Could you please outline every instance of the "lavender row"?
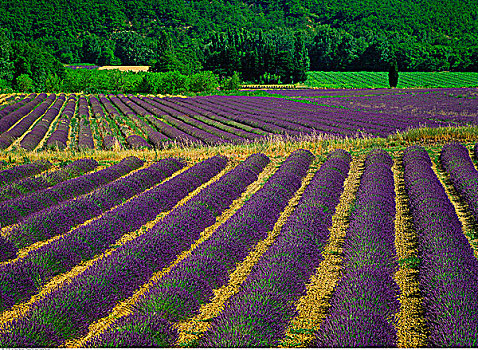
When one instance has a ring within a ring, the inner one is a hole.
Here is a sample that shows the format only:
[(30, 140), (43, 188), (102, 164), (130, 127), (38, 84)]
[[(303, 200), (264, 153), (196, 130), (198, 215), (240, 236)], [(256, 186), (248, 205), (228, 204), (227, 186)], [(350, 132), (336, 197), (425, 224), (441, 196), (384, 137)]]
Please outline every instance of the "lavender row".
[(36, 94), (32, 93), (25, 98), (13, 104), (7, 106), (0, 111), (0, 119), (4, 118), (7, 115), (13, 112), (28, 103), (33, 99), (35, 98)]
[[(132, 117), (136, 124), (144, 131), (147, 136), (148, 140), (158, 149), (163, 148), (163, 145), (169, 141), (169, 138), (160, 132), (157, 131), (152, 128), (144, 121), (140, 118), (135, 115)], [(131, 94), (127, 97), (120, 95), (121, 100), (137, 113), (146, 118), (153, 116), (136, 102), (142, 101), (133, 95)]]
[(100, 215), (104, 212), (155, 185), (186, 165), (183, 161), (171, 158), (161, 160), (145, 168), (100, 187), (84, 196), (67, 201), (36, 213), (24, 219), (21, 224), (13, 228), (10, 232), (8, 238), (17, 250), (24, 248), (34, 243), (65, 233), (73, 227), (87, 220)]
[(39, 160), (32, 163), (17, 166), (4, 170), (0, 172), (0, 188), (7, 185), (14, 183), (22, 179), (39, 174), (44, 171), (50, 168), (52, 165), (49, 161), (45, 160)]
[(189, 105), (196, 110), (201, 111), (204, 115), (213, 120), (227, 126), (236, 127), (236, 129), (245, 131), (250, 135), (260, 136), (264, 136), (268, 134), (268, 133), (261, 129), (245, 124), (240, 123), (233, 120), (225, 113), (220, 109), (216, 107), (209, 107), (205, 105), (200, 104), (197, 99), (191, 99), (193, 98), (187, 100), (188, 105)]
[(180, 113), (168, 106), (164, 104), (161, 98), (154, 97), (152, 101), (147, 101), (155, 107), (162, 111), (161, 117), (167, 121), (170, 124), (182, 131), (205, 143), (210, 145), (214, 145), (223, 143), (223, 141), (217, 136), (186, 123), (177, 118)]
[(328, 228), (332, 223), (332, 216), (338, 203), (350, 165), (351, 156), (343, 150), (338, 150), (328, 156), (326, 161), (317, 172), (306, 189), (298, 205), (286, 222), (272, 245), (254, 266), (238, 293), (228, 300), (222, 313), (212, 321), (211, 328), (200, 340), (199, 347), (278, 347), (279, 339), (283, 337), (290, 321), (297, 314), (294, 304), (306, 291), (306, 284), (322, 259), (321, 252), (327, 241), (329, 233)]
[[(274, 124), (263, 121), (258, 119), (251, 116), (244, 116), (239, 112), (227, 106), (221, 105), (220, 108), (222, 110), (226, 117), (231, 119), (239, 123), (249, 125), (255, 128), (260, 129), (269, 133), (277, 134), (281, 134), (287, 133), (287, 129), (285, 129)], [(201, 99), (197, 98), (196, 101), (201, 104), (202, 107), (211, 109), (218, 108), (217, 104), (212, 102), (208, 99)]]
[(440, 160), (443, 166), (450, 176), (451, 181), (461, 197), (467, 204), (474, 218), (478, 223), (478, 172), (474, 166), (469, 154), (468, 149), (459, 143), (451, 143), (453, 144), (448, 144), (443, 147), (440, 156)]
[(22, 118), (32, 111), (32, 109), (39, 105), (41, 103), (47, 98), (47, 94), (41, 93), (27, 103), (16, 110), (10, 113), (3, 117), (0, 121), (0, 134), (5, 132)]
[[(9, 288), (10, 292), (2, 295), (2, 302), (9, 306), (32, 295), (35, 291), (35, 281), (46, 282), (56, 275), (67, 271), (76, 265), (104, 251), (122, 235), (135, 230), (156, 217), (158, 213), (169, 210), (190, 192), (210, 179), (213, 174), (210, 171), (211, 161), (197, 164), (174, 178), (134, 198), (126, 204), (108, 212), (99, 218), (90, 223), (72, 231), (63, 239), (43, 247), (16, 264), (0, 268), (0, 284), (5, 289)], [(236, 190), (240, 191), (243, 185), (252, 182), (253, 172), (259, 172), (267, 158), (262, 156), (254, 156), (216, 183), (215, 187), (209, 190), (210, 195), (212, 190), (217, 190), (232, 183), (236, 184)], [(252, 170), (247, 173), (242, 172), (247, 166)]]
[(61, 93), (51, 107), (49, 108), (39, 122), (34, 126), (30, 132), (26, 134), (24, 138), (20, 142), (20, 146), (25, 149), (31, 151), (35, 149), (46, 134), (50, 126), (54, 119), (58, 116), (59, 112), (65, 101), (65, 95)]
[(180, 142), (192, 144), (201, 143), (201, 141), (195, 137), (173, 127), (156, 118), (164, 116), (165, 112), (155, 106), (156, 102), (146, 97), (140, 97), (144, 100), (142, 102), (138, 101), (137, 102), (140, 106), (146, 109), (152, 113), (155, 117), (153, 117), (145, 114), (145, 118), (151, 123), (157, 127), (160, 132), (169, 137)]
[(80, 149), (94, 149), (94, 144), (91, 128), (89, 120), (90, 116), (87, 99), (82, 95), (79, 99), (78, 106), (79, 124), (78, 147)]
[[(124, 95), (118, 95), (118, 97), (112, 94), (108, 95), (108, 96), (111, 101), (120, 109), (121, 113), (125, 116), (123, 118), (135, 120), (138, 119), (133, 110), (129, 106), (124, 103)], [(126, 141), (131, 148), (136, 149), (142, 149), (146, 148), (148, 149), (152, 149), (152, 147), (142, 136), (134, 134), (128, 135), (129, 132), (124, 132), (126, 137)]]
[(282, 110), (275, 112), (277, 113), (270, 114), (263, 110), (252, 110), (243, 104), (235, 102), (234, 100), (228, 100), (227, 102), (221, 99), (215, 98), (216, 102), (223, 106), (229, 107), (234, 109), (238, 111), (244, 115), (250, 115), (255, 118), (259, 120), (274, 124), (288, 130), (294, 132), (311, 133), (313, 130), (309, 127), (303, 125), (290, 118), (286, 118), (282, 117)]
[(409, 198), (412, 217), (415, 229), (418, 235), (418, 246), (420, 262), (419, 277), (419, 285), (423, 295), (423, 304), (426, 323), (429, 332), (428, 346), (435, 347), (474, 347), (478, 338), (478, 314), (475, 309), (478, 304), (478, 263), (471, 247), (463, 233), (462, 227), (454, 208), (439, 180), (433, 170), (431, 161), (427, 152), (421, 146), (412, 146), (405, 150), (403, 157), (405, 186)]
[(72, 94), (68, 98), (64, 108), (61, 114), (58, 122), (56, 128), (47, 140), (46, 145), (47, 147), (52, 148), (65, 149), (67, 146), (68, 137), (70, 125), (70, 122), (75, 112), (76, 108), (76, 95)]
[(0, 201), (10, 200), (19, 197), (27, 195), (27, 194), (45, 189), (72, 178), (77, 177), (95, 169), (99, 165), (94, 159), (79, 159), (69, 164), (63, 168), (57, 171), (40, 175), (36, 177), (28, 178), (18, 181), (10, 185), (0, 188)]
[(186, 107), (193, 113), (189, 116), (212, 126), (218, 129), (226, 131), (230, 133), (246, 139), (252, 140), (256, 139), (260, 137), (258, 134), (249, 132), (240, 128), (227, 124), (231, 122), (231, 121), (222, 117), (215, 115), (211, 112), (200, 107), (192, 103), (192, 99), (188, 101), (189, 103), (184, 102), (180, 99), (173, 99), (174, 103), (178, 104), (179, 106)]
[[(45, 346), (57, 346), (65, 340), (83, 335), (88, 332), (88, 326), (96, 320), (107, 315), (118, 302), (128, 297), (151, 277), (153, 273), (172, 261), (182, 250), (187, 249), (205, 227), (215, 222), (215, 217), (202, 202), (197, 202), (194, 198), (176, 209), (151, 229), (140, 236), (124, 244), (108, 256), (98, 261), (88, 269), (74, 278), (71, 282), (55, 290), (47, 297), (34, 303), (31, 307), (31, 311), (26, 317), (13, 321), (8, 330), (0, 334), (0, 346), (19, 346), (29, 344), (35, 344)], [(202, 162), (206, 165), (201, 177), (207, 181), (222, 170), (227, 165), (227, 158), (216, 156)], [(219, 194), (213, 197), (214, 202), (221, 198)], [(43, 332), (34, 332), (41, 328)], [(208, 188), (200, 192), (208, 192)]]
[(104, 149), (110, 150), (114, 148), (115, 146), (119, 146), (119, 142), (114, 135), (112, 130), (108, 123), (103, 109), (98, 98), (90, 95), (89, 100), (94, 117), (97, 119), (98, 126), (102, 138), (103, 144)]
[(197, 113), (188, 108), (172, 102), (173, 100), (169, 100), (168, 98), (160, 99), (161, 103), (167, 107), (171, 108), (171, 111), (175, 110), (174, 111), (172, 116), (179, 119), (184, 122), (188, 124), (193, 125), (198, 128), (216, 136), (224, 140), (222, 142), (232, 142), (239, 143), (244, 141), (242, 138), (236, 135), (222, 130), (209, 125), (198, 120), (195, 120), (194, 117)]
[(211, 161), (197, 164), (179, 175), (157, 186), (138, 195), (126, 203), (106, 212), (98, 218), (67, 233), (60, 239), (43, 246), (19, 261), (0, 268), (0, 286), (3, 291), (0, 295), (1, 305), (7, 308), (30, 297), (37, 292), (38, 286), (47, 283), (52, 277), (68, 271), (76, 265), (101, 253), (125, 234), (136, 230), (149, 221), (154, 220), (159, 213), (169, 210), (190, 192), (211, 178)]
[(394, 180), (391, 168), (393, 161), (385, 151), (377, 150), (368, 154), (365, 163), (365, 169), (357, 193), (343, 247), (344, 254), (343, 261), (344, 276), (340, 279), (332, 296), (328, 313), (316, 334), (315, 347), (396, 347), (397, 338), (393, 320), (400, 307), (398, 298), (399, 289), (393, 277), (398, 267), (395, 255), (395, 203)]
[(37, 107), (32, 111), (25, 117), (23, 118), (9, 130), (0, 135), (0, 149), (5, 149), (9, 147), (13, 142), (27, 131), (30, 127), (38, 118), (42, 116), (55, 100), (57, 95), (51, 94)]
[(65, 201), (87, 193), (99, 187), (117, 179), (142, 166), (144, 162), (136, 157), (127, 157), (116, 164), (96, 172), (83, 175), (58, 184), (54, 186), (44, 190), (30, 194), (30, 195), (0, 203), (0, 210), (3, 214), (0, 217), (0, 225), (3, 227), (23, 220), (30, 215), (49, 207), (57, 205)]
[[(290, 199), (301, 185), (301, 181), (314, 157), (309, 151), (300, 150), (291, 154), (272, 177), (231, 217), (214, 232), (210, 238), (196, 248), (191, 254), (172, 269), (170, 273), (149, 287), (147, 292), (135, 303), (135, 312), (126, 318), (119, 320), (119, 324), (111, 331), (92, 343), (91, 346), (101, 346), (112, 343), (127, 347), (144, 346), (150, 343), (159, 343), (161, 338), (168, 338), (169, 347), (176, 341), (177, 336), (171, 326), (173, 322), (187, 319), (198, 312), (200, 305), (212, 299), (214, 295), (213, 290), (227, 283), (228, 275), (248, 254), (250, 250), (259, 240), (263, 239), (272, 228)], [(123, 343), (127, 340), (122, 334), (121, 329), (133, 330), (138, 322), (143, 324), (152, 318), (161, 330), (148, 339), (145, 334), (137, 335), (135, 343)]]

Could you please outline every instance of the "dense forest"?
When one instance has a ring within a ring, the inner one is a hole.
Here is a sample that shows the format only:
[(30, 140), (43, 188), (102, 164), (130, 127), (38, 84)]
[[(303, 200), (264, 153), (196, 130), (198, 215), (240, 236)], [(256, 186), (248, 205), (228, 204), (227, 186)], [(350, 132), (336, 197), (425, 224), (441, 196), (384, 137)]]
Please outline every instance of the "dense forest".
[(422, 0), (253, 0), (242, 1), (236, 0), (140, 0), (130, 1), (108, 0), (5, 0), (0, 3), (0, 80), (12, 81), (32, 68), (40, 58), (29, 58), (30, 54), (41, 52), (40, 57), (54, 66), (53, 58), (65, 63), (87, 62), (102, 65), (150, 65), (155, 72), (174, 71), (187, 75), (209, 70), (220, 76), (231, 76), (236, 70), (245, 82), (303, 82), (306, 70), (337, 71), (388, 71), (391, 64), (398, 61), (398, 70), (405, 71), (478, 71), (478, 8), (475, 0), (426, 1)]

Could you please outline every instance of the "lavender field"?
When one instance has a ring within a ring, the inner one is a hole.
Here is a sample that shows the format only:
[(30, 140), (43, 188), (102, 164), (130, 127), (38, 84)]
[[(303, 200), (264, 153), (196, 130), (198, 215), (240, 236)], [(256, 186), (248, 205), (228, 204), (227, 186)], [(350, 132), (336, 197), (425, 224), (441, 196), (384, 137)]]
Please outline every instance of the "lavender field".
[(0, 223), (0, 347), (68, 347), (72, 348), (145, 347), (478, 347), (478, 110), (475, 89), (364, 90), (272, 90), (259, 96), (158, 97), (154, 96), (37, 94), (0, 96)]
[(365, 149), (360, 152), (337, 149), (321, 152), (300, 149), (287, 153), (254, 153), (242, 159), (217, 155), (194, 161), (174, 157), (149, 162), (133, 156), (108, 164), (87, 157), (61, 164), (45, 160), (7, 167), (0, 172), (0, 347), (246, 347), (309, 346), (332, 347), (437, 347), (476, 346), (478, 335), (478, 233), (476, 229), (478, 220), (478, 145), (477, 141), (426, 147), (415, 145), (399, 150)]
[(299, 138), (305, 135), (322, 135), (333, 138), (382, 137), (420, 127), (432, 127), (478, 125), (478, 90), (474, 88), (456, 89), (414, 89), (302, 90), (268, 91), (268, 96), (202, 96), (190, 98), (123, 95), (32, 94), (14, 99), (5, 99), (6, 106), (0, 110), (0, 150), (13, 150), (39, 151), (51, 149), (60, 150), (164, 149), (172, 145), (209, 146), (228, 144), (241, 144), (264, 140), (272, 136)]

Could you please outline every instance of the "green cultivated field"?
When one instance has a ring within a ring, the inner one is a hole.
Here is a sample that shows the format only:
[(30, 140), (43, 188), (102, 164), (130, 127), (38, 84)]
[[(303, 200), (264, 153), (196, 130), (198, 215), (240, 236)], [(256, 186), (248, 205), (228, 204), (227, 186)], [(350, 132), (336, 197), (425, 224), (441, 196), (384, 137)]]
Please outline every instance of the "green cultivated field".
[[(389, 87), (388, 82), (388, 72), (330, 72), (312, 71), (307, 73), (308, 77), (305, 83), (308, 87), (329, 88), (384, 88)], [(397, 88), (430, 87), (452, 88), (453, 87), (478, 87), (478, 72), (399, 72), (399, 79)]]

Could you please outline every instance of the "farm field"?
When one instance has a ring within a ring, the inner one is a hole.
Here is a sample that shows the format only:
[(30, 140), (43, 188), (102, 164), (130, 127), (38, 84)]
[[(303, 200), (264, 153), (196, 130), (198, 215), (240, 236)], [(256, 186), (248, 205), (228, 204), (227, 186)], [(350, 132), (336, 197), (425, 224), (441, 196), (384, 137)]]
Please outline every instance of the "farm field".
[[(280, 138), (261, 143), (172, 149), (135, 151), (48, 152), (12, 153), (10, 159), (4, 156), (0, 173), (1, 211), (0, 252), (0, 346), (5, 347), (209, 347), (286, 346), (354, 347), (363, 346), (435, 347), (476, 346), (478, 317), (475, 311), (478, 300), (478, 189), (478, 145), (475, 127), (431, 128), (421, 135), (411, 131), (386, 138), (291, 140)], [(20, 164), (26, 155), (31, 163)]]
[[(312, 71), (307, 73), (307, 79), (305, 83), (306, 86), (333, 89), (337, 88), (341, 89), (348, 88), (389, 88), (388, 76), (388, 72), (328, 72)], [(435, 87), (439, 88), (466, 87), (478, 87), (478, 72), (399, 72), (399, 78), (397, 88), (428, 88)]]
[[(271, 90), (259, 96), (213, 96), (188, 98), (122, 95), (1, 95), (0, 143), (7, 144), (0, 155), (0, 347), (362, 347), (473, 347), (478, 345), (478, 137), (476, 88), (461, 89)], [(335, 129), (317, 133), (316, 125)]]
[(138, 95), (114, 95), (36, 94), (2, 97), (4, 106), (0, 111), (0, 149), (7, 152), (15, 150), (35, 151), (54, 150), (74, 150), (163, 149), (179, 144), (189, 146), (212, 146), (224, 144), (232, 145), (255, 142), (277, 136), (292, 138), (324, 136), (332, 138), (371, 137), (386, 137), (391, 134), (421, 127), (432, 127), (476, 125), (478, 118), (478, 90), (474, 88), (454, 89), (411, 89), (305, 90), (268, 90), (260, 96), (221, 96), (165, 97)]

